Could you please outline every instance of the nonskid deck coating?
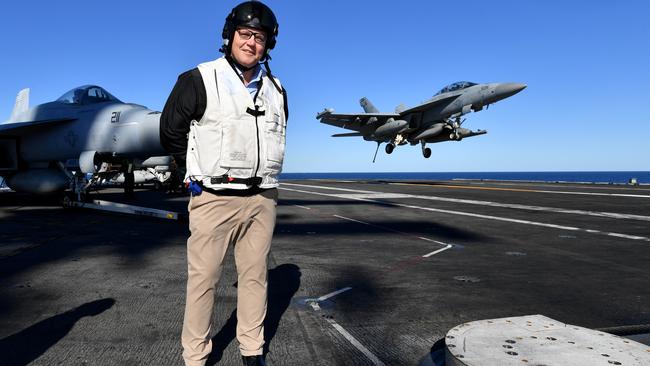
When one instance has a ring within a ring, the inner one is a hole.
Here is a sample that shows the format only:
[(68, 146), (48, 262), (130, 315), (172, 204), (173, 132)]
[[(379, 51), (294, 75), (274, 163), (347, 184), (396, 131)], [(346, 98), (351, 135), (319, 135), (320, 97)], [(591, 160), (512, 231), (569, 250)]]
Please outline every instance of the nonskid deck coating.
[[(267, 356), (270, 365), (408, 365), (429, 364), (435, 344), (454, 326), (468, 321), (539, 313), (566, 323), (596, 328), (650, 323), (648, 272), (650, 226), (644, 217), (650, 217), (650, 189), (643, 187), (457, 181), (411, 182), (282, 181), (277, 223), (269, 265), (269, 308), (266, 322)], [(62, 210), (55, 200), (4, 192), (0, 194), (0, 320), (0, 365), (29, 363), (36, 365), (181, 365), (180, 333), (184, 306), (186, 223), (84, 210)], [(215, 309), (213, 338), (215, 345), (209, 364), (235, 365), (239, 363), (235, 331), (236, 278), (231, 250), (217, 291), (219, 304)], [(135, 205), (186, 212), (187, 197), (137, 190)], [(96, 196), (101, 199), (125, 202), (118, 189), (105, 189)], [(621, 217), (602, 216), (584, 213), (614, 213)]]

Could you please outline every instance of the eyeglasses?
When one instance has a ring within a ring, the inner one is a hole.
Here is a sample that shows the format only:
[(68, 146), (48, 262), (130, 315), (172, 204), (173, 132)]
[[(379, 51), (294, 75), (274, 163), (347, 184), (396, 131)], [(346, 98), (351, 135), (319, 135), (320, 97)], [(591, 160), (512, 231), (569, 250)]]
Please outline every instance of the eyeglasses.
[(254, 37), (255, 42), (263, 46), (266, 42), (267, 38), (265, 34), (251, 31), (246, 29), (240, 29), (236, 31), (241, 39), (246, 40), (246, 41), (251, 39), (251, 37)]

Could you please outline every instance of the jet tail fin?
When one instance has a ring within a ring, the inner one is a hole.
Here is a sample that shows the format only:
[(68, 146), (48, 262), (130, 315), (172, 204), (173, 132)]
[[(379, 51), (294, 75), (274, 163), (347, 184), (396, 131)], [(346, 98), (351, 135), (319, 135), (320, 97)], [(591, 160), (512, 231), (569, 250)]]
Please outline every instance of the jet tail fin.
[(360, 104), (366, 113), (379, 113), (379, 110), (365, 97), (364, 97), (360, 99)]
[(26, 88), (19, 91), (17, 95), (14, 107), (11, 116), (12, 121), (20, 114), (28, 110), (29, 108), (29, 97), (30, 89)]

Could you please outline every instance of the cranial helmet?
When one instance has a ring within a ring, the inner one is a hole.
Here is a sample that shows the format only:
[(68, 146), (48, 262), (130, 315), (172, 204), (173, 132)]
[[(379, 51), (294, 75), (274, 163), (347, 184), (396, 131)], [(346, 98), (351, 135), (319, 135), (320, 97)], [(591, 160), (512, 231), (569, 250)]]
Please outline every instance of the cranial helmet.
[(223, 45), (220, 50), (229, 56), (234, 33), (238, 27), (244, 26), (262, 30), (266, 32), (267, 38), (263, 59), (267, 58), (269, 50), (273, 49), (275, 45), (278, 32), (278, 24), (275, 15), (269, 7), (258, 1), (246, 1), (234, 7), (226, 18), (222, 33)]

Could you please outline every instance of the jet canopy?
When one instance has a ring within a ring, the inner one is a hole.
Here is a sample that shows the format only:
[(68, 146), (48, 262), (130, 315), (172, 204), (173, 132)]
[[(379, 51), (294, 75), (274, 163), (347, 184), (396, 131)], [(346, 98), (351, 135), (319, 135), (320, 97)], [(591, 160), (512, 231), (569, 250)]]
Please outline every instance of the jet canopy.
[(437, 95), (453, 91), (464, 89), (478, 84), (476, 83), (475, 83), (467, 81), (459, 81), (446, 86), (437, 93), (434, 95)]
[(87, 85), (75, 88), (67, 92), (56, 100), (59, 102), (67, 104), (86, 105), (107, 102), (114, 102), (121, 103), (121, 101), (109, 93), (104, 89), (98, 86), (92, 85)]

